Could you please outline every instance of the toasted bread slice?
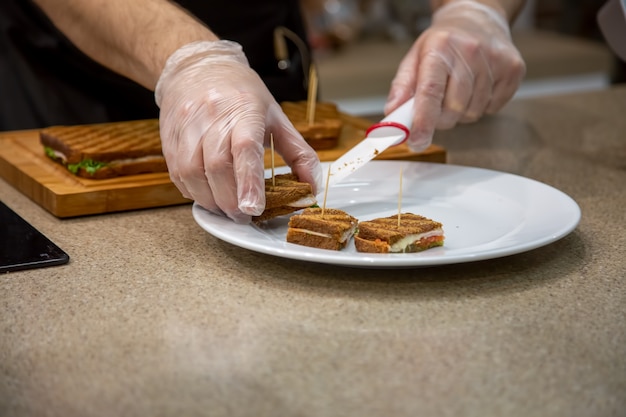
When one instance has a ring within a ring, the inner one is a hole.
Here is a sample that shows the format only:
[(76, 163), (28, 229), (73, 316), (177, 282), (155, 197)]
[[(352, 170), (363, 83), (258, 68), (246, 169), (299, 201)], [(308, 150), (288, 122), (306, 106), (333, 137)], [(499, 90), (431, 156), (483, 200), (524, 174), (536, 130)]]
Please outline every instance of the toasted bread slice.
[(338, 250), (345, 248), (347, 244), (356, 231), (358, 220), (344, 211), (337, 209), (307, 208), (301, 214), (295, 215), (290, 218), (286, 237), (287, 242), (321, 249)]
[(311, 185), (304, 182), (300, 182), (297, 176), (292, 173), (274, 175), (274, 180), (271, 178), (265, 178), (265, 186), (266, 204), (264, 212), (261, 215), (253, 217), (253, 222), (258, 223), (268, 220), (275, 217), (288, 214), (316, 204), (317, 200), (313, 194)]
[(358, 232), (355, 236), (355, 246), (358, 252), (379, 253), (409, 253), (422, 251), (434, 247), (443, 245), (444, 239), (442, 224), (431, 219), (411, 213), (402, 213), (400, 217), (400, 226), (398, 226), (398, 219), (397, 215), (360, 222), (358, 226)]
[(134, 121), (70, 126), (53, 126), (40, 130), (40, 142), (44, 146), (46, 154), (56, 161), (67, 167), (71, 172), (79, 176), (92, 179), (110, 178), (125, 175), (155, 172), (167, 172), (167, 166), (162, 153), (158, 119), (154, 119)]
[(336, 105), (328, 102), (320, 102), (316, 103), (314, 121), (311, 125), (307, 119), (307, 101), (298, 101), (296, 102), (282, 102), (281, 107), (296, 129), (301, 133), (303, 137), (312, 148), (318, 150), (330, 149), (336, 147), (338, 144), (343, 123)]

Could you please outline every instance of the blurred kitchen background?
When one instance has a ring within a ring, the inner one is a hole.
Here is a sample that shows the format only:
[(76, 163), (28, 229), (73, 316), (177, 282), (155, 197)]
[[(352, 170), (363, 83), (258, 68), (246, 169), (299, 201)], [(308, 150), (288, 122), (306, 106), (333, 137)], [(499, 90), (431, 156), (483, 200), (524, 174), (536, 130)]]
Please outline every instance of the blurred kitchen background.
[[(341, 110), (347, 113), (362, 116), (381, 115), (389, 86), (399, 62), (414, 40), (430, 23), (429, 0), (302, 0), (308, 24), (309, 39), (313, 46), (317, 66), (320, 90), (319, 99), (336, 102)], [(596, 15), (604, 0), (527, 0), (526, 6), (513, 27), (513, 38), (527, 63), (527, 75), (515, 98), (606, 88), (613, 83), (621, 83), (624, 79), (624, 65), (608, 48), (597, 25)]]

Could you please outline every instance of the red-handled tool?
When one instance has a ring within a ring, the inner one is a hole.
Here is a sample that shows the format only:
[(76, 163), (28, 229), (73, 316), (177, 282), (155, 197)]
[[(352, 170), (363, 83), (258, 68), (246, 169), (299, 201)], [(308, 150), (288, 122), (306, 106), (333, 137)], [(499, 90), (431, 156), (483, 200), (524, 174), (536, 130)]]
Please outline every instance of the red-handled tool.
[(364, 139), (331, 164), (328, 182), (329, 186), (339, 182), (360, 168), (388, 148), (388, 147), (398, 145), (406, 141), (409, 135), (412, 121), (414, 99), (412, 98), (399, 107), (381, 121), (373, 125), (367, 130), (365, 139)]

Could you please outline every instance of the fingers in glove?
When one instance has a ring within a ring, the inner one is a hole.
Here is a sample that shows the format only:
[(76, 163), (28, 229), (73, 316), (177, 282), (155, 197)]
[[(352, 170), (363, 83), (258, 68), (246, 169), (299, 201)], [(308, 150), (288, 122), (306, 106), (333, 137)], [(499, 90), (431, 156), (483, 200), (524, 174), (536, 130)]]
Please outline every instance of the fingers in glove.
[[(166, 160), (169, 176), (171, 180), (181, 193), (183, 197), (189, 199), (193, 199), (191, 194), (182, 181), (181, 182), (180, 175), (178, 169), (178, 164), (176, 159), (171, 157), (171, 153), (166, 151), (165, 147), (163, 150), (164, 156)], [(204, 207), (208, 209), (210, 207)]]
[[(206, 209), (217, 214), (222, 214), (214, 200), (211, 190), (197, 190), (194, 184), (185, 180), (190, 175), (180, 168), (183, 167), (200, 167), (199, 170), (202, 171), (202, 154), (193, 149), (188, 149), (180, 145), (185, 142), (180, 141), (181, 135), (189, 134), (184, 131), (177, 128), (185, 124), (175, 124), (173, 130), (165, 128), (161, 123), (161, 130), (160, 134), (163, 139), (163, 153), (167, 163), (169, 175), (171, 180), (185, 198), (196, 201), (200, 205)], [(200, 200), (195, 199), (200, 196)]]
[[(211, 212), (218, 213), (222, 212), (207, 181), (205, 171), (204, 151), (201, 146), (191, 147), (182, 145), (177, 147), (176, 158), (167, 159), (177, 164), (173, 169), (170, 175), (175, 183), (179, 188), (187, 191), (189, 197), (198, 204)], [(180, 143), (185, 144), (184, 139), (186, 135), (197, 135), (192, 129), (186, 129), (180, 132)]]
[(417, 152), (425, 149), (431, 144), (433, 135), (437, 124), (442, 113), (442, 108), (448, 80), (449, 67), (449, 63), (445, 62), (437, 53), (429, 52), (424, 57), (420, 64), (415, 95), (414, 113), (411, 133), (407, 142), (410, 149)]
[[(215, 204), (218, 208), (217, 213), (222, 213), (236, 222), (244, 224), (250, 222), (250, 216), (244, 214), (240, 212), (236, 195), (236, 186), (232, 177), (233, 165), (229, 150), (230, 137), (219, 143), (220, 147), (216, 148), (212, 142), (204, 138), (201, 143), (203, 150), (203, 178), (198, 178), (198, 182), (203, 181), (203, 184), (198, 183), (198, 189), (211, 190)], [(196, 201), (200, 201), (208, 196), (203, 195), (199, 195)]]
[(232, 154), (234, 167), (234, 176), (230, 175), (235, 182), (231, 188), (236, 191), (235, 197), (238, 202), (237, 207), (239, 212), (248, 216), (260, 215), (265, 207), (264, 157), (264, 149), (265, 121), (263, 117), (265, 113), (258, 109), (254, 111), (247, 111), (245, 115), (238, 120), (233, 128), (232, 133), (230, 153)]
[(463, 41), (460, 48), (460, 52), (464, 58), (468, 72), (467, 77), (473, 80), (466, 93), (469, 99), (467, 105), (458, 121), (464, 123), (475, 122), (484, 114), (486, 109), (492, 100), (494, 77), (493, 72), (490, 65), (490, 61), (486, 55), (483, 47), (476, 41), (471, 40), (467, 41)]
[(287, 165), (291, 167), (292, 172), (298, 176), (299, 180), (311, 184), (315, 195), (323, 189), (323, 174), (319, 157), (313, 148), (305, 141), (300, 133), (295, 128), (284, 113), (278, 108), (279, 111), (272, 112), (273, 119), (272, 128), (272, 132), (274, 139), (275, 150), (280, 155)]
[(439, 118), (436, 125), (436, 129), (448, 129), (453, 128), (466, 112), (474, 91), (475, 74), (474, 69), (474, 64), (475, 44), (466, 44), (461, 40), (457, 40), (446, 37), (443, 41), (441, 52), (433, 52), (437, 58), (446, 63), (449, 72), (445, 95), (443, 100), (442, 113)]
[(469, 103), (465, 112), (459, 120), (460, 123), (471, 123), (480, 119), (490, 104), (493, 97), (493, 79), (489, 67), (484, 70), (477, 73), (473, 87), (473, 92)]
[(490, 102), (484, 111), (488, 114), (494, 114), (504, 106), (514, 95), (522, 81), (526, 73), (526, 65), (520, 54), (516, 51), (508, 50), (509, 53), (505, 60), (507, 65), (505, 69), (497, 68), (493, 89), (493, 94)]

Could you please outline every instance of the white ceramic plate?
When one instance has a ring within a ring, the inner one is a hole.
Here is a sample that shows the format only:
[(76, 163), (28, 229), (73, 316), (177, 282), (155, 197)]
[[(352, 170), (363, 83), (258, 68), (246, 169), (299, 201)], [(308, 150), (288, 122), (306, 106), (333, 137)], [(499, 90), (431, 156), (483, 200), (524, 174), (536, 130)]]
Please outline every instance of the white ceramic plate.
[[(288, 216), (271, 220), (263, 227), (236, 224), (227, 218), (212, 214), (197, 205), (193, 206), (192, 212), (195, 220), (202, 228), (217, 238), (246, 249), (275, 256), (313, 262), (360, 267), (387, 268), (405, 268), (459, 263), (496, 258), (523, 252), (549, 244), (565, 236), (575, 229), (581, 217), (580, 208), (573, 199), (559, 190), (534, 180), (511, 174), (484, 169), (443, 164), (402, 161), (373, 161), (337, 185), (329, 188), (325, 207), (342, 209), (360, 220), (365, 220), (397, 214), (400, 173), (402, 169), (402, 212), (410, 212), (431, 218), (443, 224), (445, 239), (444, 246), (417, 253), (405, 254), (369, 254), (357, 252), (352, 241), (345, 249), (338, 251), (310, 248), (285, 242)], [(288, 172), (288, 167), (276, 168), (275, 173)], [(322, 206), (323, 195), (319, 195), (318, 200)]]

